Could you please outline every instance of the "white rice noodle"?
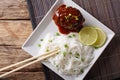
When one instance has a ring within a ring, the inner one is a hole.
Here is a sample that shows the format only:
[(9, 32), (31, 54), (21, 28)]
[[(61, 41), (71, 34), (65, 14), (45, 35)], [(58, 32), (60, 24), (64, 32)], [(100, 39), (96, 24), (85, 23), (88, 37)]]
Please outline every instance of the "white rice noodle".
[[(86, 67), (90, 65), (90, 63), (94, 57), (93, 52), (94, 48), (90, 46), (83, 46), (80, 42), (78, 38), (78, 34), (76, 33), (71, 33), (68, 35), (63, 35), (61, 34), (58, 36), (53, 35), (49, 33), (49, 35), (48, 33), (44, 39), (43, 43), (42, 41), (41, 43), (42, 47), (41, 45), (40, 53), (47, 52), (45, 51), (53, 50), (58, 47), (60, 48), (60, 52), (56, 55), (47, 59), (50, 63), (56, 67), (60, 73), (65, 74), (79, 74), (83, 72)], [(73, 35), (75, 36), (72, 36)], [(71, 36), (73, 37), (70, 37)]]

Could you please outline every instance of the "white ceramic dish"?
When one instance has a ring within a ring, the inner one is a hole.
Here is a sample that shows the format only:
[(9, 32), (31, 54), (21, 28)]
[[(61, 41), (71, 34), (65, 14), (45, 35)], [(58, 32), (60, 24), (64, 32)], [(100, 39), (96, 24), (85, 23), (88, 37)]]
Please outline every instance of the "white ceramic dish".
[(45, 37), (46, 33), (53, 33), (58, 32), (58, 30), (53, 20), (52, 19), (54, 13), (58, 7), (62, 4), (66, 4), (67, 6), (71, 6), (76, 8), (80, 10), (82, 14), (85, 19), (85, 21), (84, 25), (90, 25), (100, 27), (102, 29), (103, 29), (107, 36), (107, 40), (103, 47), (100, 48), (95, 50), (94, 52), (95, 58), (92, 60), (91, 65), (84, 70), (84, 73), (77, 76), (67, 76), (60, 74), (59, 73), (54, 66), (53, 67), (50, 63), (46, 62), (41, 62), (48, 67), (64, 79), (67, 80), (82, 80), (94, 64), (99, 57), (110, 42), (113, 37), (114, 37), (115, 33), (112, 31), (107, 27), (96, 19), (83, 9), (71, 0), (56, 0), (56, 1), (52, 7), (51, 8), (46, 15), (38, 25), (37, 27), (31, 34), (24, 44), (23, 43), (22, 49), (23, 49), (31, 55), (34, 56), (41, 54), (39, 52), (38, 42), (39, 44), (40, 40), (40, 39)]

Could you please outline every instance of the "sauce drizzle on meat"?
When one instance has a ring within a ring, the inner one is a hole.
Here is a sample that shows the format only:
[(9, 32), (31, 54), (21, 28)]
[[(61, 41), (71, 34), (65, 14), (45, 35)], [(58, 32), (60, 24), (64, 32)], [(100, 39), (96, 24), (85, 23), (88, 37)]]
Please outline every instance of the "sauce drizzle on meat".
[(67, 34), (71, 32), (79, 32), (80, 30), (83, 26), (82, 25), (85, 20), (82, 15), (80, 11), (77, 9), (70, 6), (69, 7), (65, 7), (67, 6), (63, 4), (63, 5), (60, 6), (55, 13), (53, 17), (53, 19), (55, 23), (58, 27), (59, 31), (64, 34)]

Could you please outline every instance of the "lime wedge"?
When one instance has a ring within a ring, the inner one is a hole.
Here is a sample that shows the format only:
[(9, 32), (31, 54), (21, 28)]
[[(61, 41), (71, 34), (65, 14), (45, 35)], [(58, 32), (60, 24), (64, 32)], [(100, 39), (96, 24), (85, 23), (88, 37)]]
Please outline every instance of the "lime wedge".
[(85, 45), (92, 45), (97, 41), (98, 35), (96, 29), (93, 27), (84, 27), (80, 30), (79, 34), (79, 38), (80, 42), (84, 44)]
[(95, 47), (99, 47), (103, 46), (106, 40), (106, 35), (103, 31), (102, 29), (98, 28), (96, 28), (97, 34), (98, 32), (98, 36), (97, 41), (92, 45)]

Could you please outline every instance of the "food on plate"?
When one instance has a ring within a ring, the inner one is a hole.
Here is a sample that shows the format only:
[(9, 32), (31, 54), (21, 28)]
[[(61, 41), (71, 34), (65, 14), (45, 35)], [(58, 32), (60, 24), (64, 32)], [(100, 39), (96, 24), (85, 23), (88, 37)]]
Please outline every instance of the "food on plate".
[(63, 4), (63, 5), (60, 6), (57, 10), (53, 16), (53, 19), (56, 24), (58, 27), (60, 32), (64, 34), (67, 34), (71, 32), (79, 32), (80, 30), (83, 26), (82, 25), (85, 20), (82, 15), (80, 11), (77, 9), (70, 6), (67, 6)]
[(106, 41), (107, 38), (105, 33), (102, 29), (98, 28), (96, 28), (97, 34), (98, 32), (98, 37), (97, 41), (92, 45), (95, 47), (99, 47), (103, 46)]
[[(60, 50), (60, 52), (53, 56), (47, 59), (46, 61), (50, 62), (52, 65), (56, 67), (56, 68), (60, 73), (70, 75), (70, 74), (73, 75), (79, 74), (84, 72), (84, 69), (88, 66), (89, 66), (94, 57), (93, 50), (94, 52), (94, 47), (100, 47), (104, 44), (106, 40), (106, 36), (102, 29), (101, 29), (94, 27), (83, 27), (83, 23), (85, 20), (79, 10), (70, 6), (67, 7), (67, 6), (63, 4), (58, 8), (53, 17), (54, 22), (55, 22), (59, 29), (59, 30), (61, 33), (50, 34), (49, 32), (45, 37), (43, 41), (43, 39), (39, 40), (42, 42), (38, 45), (40, 48), (40, 53), (48, 52), (57, 48), (61, 49)], [(79, 32), (80, 33), (75, 33), (75, 32)], [(68, 35), (63, 35), (66, 34)], [(61, 34), (62, 33), (64, 34)]]
[(85, 45), (91, 45), (95, 43), (98, 37), (98, 35), (96, 29), (95, 29), (92, 27), (85, 27), (81, 29), (79, 33), (79, 38), (80, 42), (84, 44)]
[(83, 28), (82, 28), (79, 33), (79, 39), (82, 44), (87, 45), (91, 45), (98, 48), (102, 46), (103, 46), (104, 42), (105, 44), (106, 39), (106, 35), (103, 30), (97, 27), (92, 27), (88, 26)]
[(55, 66), (58, 71), (63, 74), (69, 75), (73, 75), (83, 73), (85, 68), (90, 65), (90, 64), (94, 57), (93, 50), (94, 52), (94, 48), (91, 46), (85, 46), (81, 44), (78, 37), (78, 33), (71, 33), (67, 35), (62, 34), (58, 33), (54, 34), (55, 35), (48, 33), (44, 39), (45, 40), (41, 41), (40, 46), (41, 44), (40, 53), (42, 53), (47, 52), (51, 50), (54, 50), (56, 48), (60, 48), (60, 52), (54, 56), (51, 57), (46, 60), (51, 63), (54, 67)]

